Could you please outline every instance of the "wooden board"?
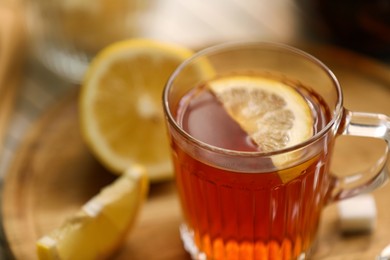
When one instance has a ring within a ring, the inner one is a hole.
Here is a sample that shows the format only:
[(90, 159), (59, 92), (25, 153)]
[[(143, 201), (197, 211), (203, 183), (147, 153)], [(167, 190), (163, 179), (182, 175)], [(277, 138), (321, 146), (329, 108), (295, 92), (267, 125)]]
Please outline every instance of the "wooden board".
[[(3, 224), (10, 248), (17, 259), (35, 259), (35, 239), (56, 227), (66, 218), (73, 213), (102, 187), (113, 181), (115, 177), (105, 170), (90, 153), (84, 144), (79, 132), (77, 101), (78, 93), (71, 93), (68, 97), (41, 118), (28, 133), (6, 177), (3, 194)], [(178, 226), (181, 219), (178, 201), (173, 183), (169, 182), (153, 184), (147, 202), (144, 206), (133, 230), (122, 248), (115, 257), (119, 259), (189, 259), (182, 246), (178, 231)], [(351, 109), (390, 114), (390, 69), (381, 64), (341, 50), (325, 48), (308, 48), (307, 50), (320, 58), (334, 70), (344, 88), (346, 107)], [(390, 240), (390, 210), (387, 198), (390, 196), (390, 187), (388, 185), (374, 193), (378, 208), (378, 228), (371, 234), (363, 234), (351, 236), (344, 236), (339, 233), (337, 227), (337, 213), (334, 204), (326, 207), (320, 229), (318, 247), (313, 259), (373, 259)], [(333, 168), (338, 171), (349, 171), (358, 170), (372, 163), (385, 146), (384, 142), (368, 139), (340, 138), (334, 160)]]
[(3, 147), (4, 137), (8, 128), (8, 124), (14, 105), (19, 88), (24, 60), (25, 46), (25, 31), (21, 7), (16, 3), (4, 4), (0, 3), (0, 154)]

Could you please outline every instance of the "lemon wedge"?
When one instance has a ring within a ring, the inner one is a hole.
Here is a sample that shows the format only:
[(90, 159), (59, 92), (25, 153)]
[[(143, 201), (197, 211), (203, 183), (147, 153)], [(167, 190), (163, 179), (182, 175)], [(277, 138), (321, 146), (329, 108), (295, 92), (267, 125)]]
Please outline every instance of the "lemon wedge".
[[(162, 92), (165, 84), (169, 77), (179, 64), (192, 55), (192, 51), (179, 46), (146, 39), (134, 39), (112, 44), (96, 56), (87, 72), (80, 94), (80, 115), (82, 133), (87, 144), (104, 165), (113, 172), (120, 174), (130, 165), (136, 162), (146, 166), (151, 182), (170, 178), (173, 174), (170, 158), (169, 144), (164, 123), (164, 118), (162, 106)], [(204, 73), (204, 68), (194, 68), (194, 73)]]
[(38, 240), (36, 245), (37, 249), (38, 258), (42, 260), (67, 259), (103, 259), (110, 256), (117, 249), (118, 249), (136, 220), (139, 210), (146, 196), (148, 188), (148, 183), (147, 174), (144, 167), (135, 165), (130, 168), (114, 182), (106, 187), (98, 194), (86, 203), (79, 212), (69, 218), (58, 228)]
[[(210, 89), (222, 104), (227, 112), (251, 138), (257, 145), (262, 152), (271, 152), (290, 147), (303, 142), (310, 138), (313, 134), (313, 117), (309, 104), (300, 93), (292, 87), (274, 79), (257, 76), (230, 76), (216, 79), (207, 83)], [(283, 167), (295, 158), (288, 154), (284, 154), (273, 157), (273, 163), (278, 168)], [(283, 182), (288, 181), (295, 177), (291, 176), (281, 176)]]

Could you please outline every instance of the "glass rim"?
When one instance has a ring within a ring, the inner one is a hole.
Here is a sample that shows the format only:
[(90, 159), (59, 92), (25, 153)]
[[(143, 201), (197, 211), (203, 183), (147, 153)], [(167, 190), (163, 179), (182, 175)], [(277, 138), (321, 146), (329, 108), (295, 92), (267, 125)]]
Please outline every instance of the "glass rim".
[[(163, 92), (163, 108), (169, 124), (182, 136), (186, 139), (200, 147), (210, 151), (228, 155), (232, 155), (249, 157), (258, 156), (271, 156), (283, 154), (296, 151), (313, 143), (322, 138), (325, 134), (329, 132), (338, 119), (342, 115), (343, 109), (343, 95), (340, 84), (335, 75), (323, 62), (314, 56), (304, 51), (292, 46), (283, 43), (260, 41), (239, 41), (237, 42), (224, 43), (205, 48), (197, 52), (180, 64), (171, 75), (165, 85)], [(240, 47), (249, 47), (252, 46), (264, 47), (283, 50), (297, 55), (308, 60), (322, 69), (331, 80), (332, 81), (337, 93), (337, 102), (330, 121), (317, 133), (305, 141), (298, 144), (281, 149), (269, 152), (253, 151), (240, 151), (218, 147), (199, 140), (188, 133), (177, 123), (169, 108), (169, 92), (173, 85), (176, 78), (181, 72), (186, 67), (198, 58), (205, 57), (212, 54), (231, 49), (236, 49)]]

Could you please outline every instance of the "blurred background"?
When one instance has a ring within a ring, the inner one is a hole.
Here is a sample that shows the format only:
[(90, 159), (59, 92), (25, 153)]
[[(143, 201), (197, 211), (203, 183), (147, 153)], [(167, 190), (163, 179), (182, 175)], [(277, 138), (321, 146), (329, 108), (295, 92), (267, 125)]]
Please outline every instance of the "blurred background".
[(297, 0), (305, 15), (301, 25), (306, 32), (306, 36), (312, 39), (329, 42), (381, 59), (390, 59), (390, 0)]
[(27, 32), (29, 37), (29, 47), (36, 58), (48, 68), (64, 78), (77, 83), (82, 78), (83, 72), (91, 58), (102, 48), (112, 42), (133, 37), (146, 37), (179, 44), (196, 49), (215, 43), (234, 40), (251, 40), (255, 39), (272, 40), (287, 42), (297, 36), (298, 28), (297, 4), (288, 0), (266, 1), (256, 1), (252, 0), (240, 1), (233, 0), (197, 1), (190, 1), (166, 0), (162, 1), (150, 0), (87, 0), (81, 1), (71, 0), (61, 1), (27, 0), (25, 8)]
[[(16, 28), (12, 30), (25, 30), (25, 48), (28, 58), (32, 58), (65, 80), (74, 83), (80, 82), (86, 67), (93, 56), (102, 48), (115, 41), (135, 37), (147, 37), (177, 43), (196, 49), (215, 43), (234, 40), (269, 40), (290, 43), (298, 41), (325, 42), (334, 44), (384, 60), (390, 59), (390, 0), (277, 0), (273, 1), (261, 0), (193, 0), (189, 1), (169, 0), (160, 1), (154, 0), (65, 0), (61, 1), (35, 0), (0, 0), (3, 11), (0, 22), (6, 27), (6, 16), (12, 16), (13, 11), (19, 23), (23, 23), (24, 28)], [(15, 38), (14, 34), (7, 37)]]

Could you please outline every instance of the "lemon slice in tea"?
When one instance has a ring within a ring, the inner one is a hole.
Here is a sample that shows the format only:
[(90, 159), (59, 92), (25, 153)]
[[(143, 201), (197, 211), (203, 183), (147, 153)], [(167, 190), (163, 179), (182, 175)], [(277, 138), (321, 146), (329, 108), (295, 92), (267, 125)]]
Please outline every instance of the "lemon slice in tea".
[[(216, 79), (208, 83), (209, 87), (224, 107), (227, 112), (253, 140), (262, 152), (271, 152), (286, 148), (301, 143), (310, 138), (313, 134), (313, 118), (310, 107), (302, 95), (297, 92), (294, 88), (276, 80), (261, 77), (249, 76), (230, 76)], [(274, 158), (273, 162), (276, 167), (281, 167), (293, 158), (280, 156)]]

